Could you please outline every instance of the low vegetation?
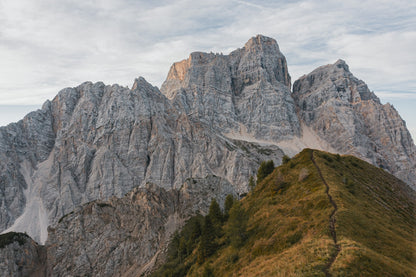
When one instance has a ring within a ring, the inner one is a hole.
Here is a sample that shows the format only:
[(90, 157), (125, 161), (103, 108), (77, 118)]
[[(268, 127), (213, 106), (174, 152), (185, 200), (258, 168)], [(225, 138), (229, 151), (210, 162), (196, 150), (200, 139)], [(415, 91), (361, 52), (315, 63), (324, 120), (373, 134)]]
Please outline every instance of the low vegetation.
[(20, 244), (18, 245), (23, 245), (29, 237), (28, 235), (24, 233), (12, 232), (7, 232), (9, 233), (1, 234), (0, 237), (0, 249), (1, 249), (14, 242), (18, 242)]
[[(263, 177), (246, 197), (239, 202), (229, 195), (224, 204), (224, 211), (220, 210), (218, 204), (213, 199), (208, 216), (197, 215), (189, 220), (181, 231), (176, 233), (170, 244), (167, 263), (154, 273), (153, 276), (325, 276), (326, 271), (333, 276), (416, 276), (416, 240), (414, 232), (416, 226), (414, 192), (398, 179), (382, 170), (351, 156), (341, 156), (313, 150), (314, 159), (322, 174), (321, 178), (311, 160), (311, 150), (307, 149)], [(335, 244), (329, 228), (329, 220), (333, 207), (330, 202), (322, 178), (324, 178), (329, 187), (329, 192), (337, 206), (335, 230), (341, 249), (333, 263), (329, 262), (335, 250)]]

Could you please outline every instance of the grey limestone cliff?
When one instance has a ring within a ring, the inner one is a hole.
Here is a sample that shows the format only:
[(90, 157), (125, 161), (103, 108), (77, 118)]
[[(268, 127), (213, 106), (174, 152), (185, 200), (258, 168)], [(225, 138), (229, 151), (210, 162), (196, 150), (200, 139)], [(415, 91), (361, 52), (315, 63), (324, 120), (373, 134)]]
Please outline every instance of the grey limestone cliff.
[(293, 155), (306, 147), (344, 154), (353, 154), (387, 170), (416, 188), (416, 148), (403, 120), (390, 104), (383, 105), (374, 93), (370, 91), (365, 83), (353, 76), (345, 62), (341, 60), (332, 65), (323, 66), (302, 77), (293, 84), (293, 94), (290, 90), (290, 80), (285, 59), (275, 40), (259, 35), (250, 39), (243, 48), (235, 50), (228, 55), (195, 52), (186, 60), (173, 64), (161, 90), (172, 102), (175, 107), (184, 110), (188, 114), (228, 137), (251, 142), (257, 142), (264, 145), (275, 145), (282, 149), (286, 154)]
[(406, 182), (416, 187), (416, 148), (403, 120), (391, 104), (381, 104), (377, 96), (371, 92), (365, 83), (352, 75), (347, 64), (342, 60), (338, 60), (335, 64), (320, 67), (309, 74), (302, 77), (294, 83), (293, 94), (297, 104), (300, 120), (310, 127), (335, 150), (340, 153), (355, 155), (387, 170)]
[(22, 233), (8, 233), (0, 236), (0, 276), (9, 276), (24, 277), (28, 276), (37, 277), (41, 277), (46, 276), (46, 251), (45, 247), (39, 245), (28, 236)]
[[(154, 184), (147, 184), (141, 188), (135, 188), (121, 198), (113, 197), (106, 201), (98, 200), (81, 205), (48, 228), (49, 235), (45, 246), (40, 246), (24, 234), (17, 234), (19, 239), (10, 240), (5, 247), (0, 247), (0, 275), (5, 276), (138, 276), (146, 275), (163, 261), (172, 234), (192, 215), (196, 213), (207, 214), (211, 200), (216, 198), (219, 203), (224, 204), (226, 195), (233, 194), (237, 197), (233, 185), (226, 180), (217, 176), (211, 175), (202, 178), (188, 178), (180, 188), (167, 190)], [(9, 233), (1, 236), (14, 236)]]
[(46, 102), (42, 109), (27, 116), (24, 120), (0, 129), (1, 136), (0, 147), (5, 150), (0, 153), (4, 157), (1, 161), (2, 190), (0, 220), (1, 231), (19, 231), (26, 232), (39, 242), (44, 242), (47, 237), (47, 226), (56, 222), (59, 218), (73, 210), (80, 205), (96, 199), (107, 199), (113, 196), (121, 197), (135, 187), (139, 187), (150, 182), (167, 189), (180, 187), (187, 178), (202, 178), (211, 174), (220, 176), (232, 183), (235, 191), (241, 193), (247, 190), (248, 175), (254, 175), (260, 161), (272, 158), (278, 163), (282, 156), (282, 152), (252, 155), (235, 146), (234, 142), (214, 132), (207, 126), (172, 106), (167, 98), (156, 88), (147, 83), (142, 77), (135, 81), (132, 90), (117, 85), (106, 86), (102, 83), (94, 83), (87, 82), (75, 88), (64, 89), (51, 101)]
[(280, 51), (277, 42), (273, 39), (259, 35), (250, 39), (243, 48), (235, 50), (228, 55), (196, 52), (191, 54), (187, 60), (173, 64), (163, 85), (161, 91), (170, 99), (175, 106), (184, 111), (192, 117), (204, 122), (221, 133), (238, 132), (248, 133), (255, 138), (267, 137), (276, 141), (290, 138), (300, 134), (300, 127), (290, 89), (291, 84), (285, 57)]
[[(271, 159), (279, 165), (284, 154), (294, 154), (307, 147), (345, 154), (353, 154), (387, 170), (416, 188), (416, 149), (405, 124), (391, 104), (383, 105), (365, 83), (352, 75), (344, 60), (319, 68), (295, 81), (291, 92), (291, 82), (285, 59), (275, 40), (260, 35), (250, 39), (245, 46), (226, 55), (195, 52), (188, 59), (173, 65), (160, 91), (141, 78), (136, 79), (131, 89), (121, 86), (87, 82), (77, 87), (64, 89), (51, 101), (47, 101), (40, 110), (30, 113), (21, 121), (0, 128), (0, 232), (17, 231), (26, 232), (38, 242), (46, 242), (48, 257), (47, 271), (53, 275), (82, 275), (92, 271), (96, 275), (109, 275), (137, 274), (145, 272), (161, 259), (169, 236), (193, 212), (206, 210), (213, 196), (222, 203), (226, 194), (241, 194), (247, 192), (247, 182), (250, 175), (254, 175), (260, 162)], [(10, 245), (3, 256), (9, 259), (20, 259), (21, 255), (12, 257), (10, 253), (22, 251)]]

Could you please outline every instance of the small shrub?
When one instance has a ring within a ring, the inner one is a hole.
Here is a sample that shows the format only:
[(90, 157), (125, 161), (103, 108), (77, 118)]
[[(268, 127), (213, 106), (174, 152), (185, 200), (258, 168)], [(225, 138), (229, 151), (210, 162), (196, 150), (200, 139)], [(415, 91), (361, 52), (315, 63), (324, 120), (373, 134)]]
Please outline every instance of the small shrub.
[(8, 233), (7, 233), (0, 235), (0, 249), (14, 242), (18, 242), (20, 244), (18, 245), (23, 245), (26, 241), (29, 236), (24, 233), (10, 232)]
[(255, 188), (255, 184), (254, 177), (252, 176), (250, 176), (249, 181), (249, 185), (248, 183), (250, 190), (253, 190)]
[(341, 160), (341, 156), (338, 154), (336, 154), (336, 160), (339, 161)]
[(292, 236), (291, 234), (287, 239), (287, 243), (290, 245), (292, 245), (298, 242), (302, 239), (302, 232), (298, 231), (299, 232), (295, 232)]
[(259, 183), (271, 173), (272, 173), (275, 167), (274, 164), (273, 160), (268, 160), (270, 161), (263, 161), (260, 166), (257, 173), (257, 184)]
[(112, 205), (108, 203), (102, 202), (98, 203), (97, 202), (97, 206), (102, 207), (100, 208), (107, 207), (112, 207)]
[(282, 164), (286, 164), (287, 163), (291, 160), (289, 156), (285, 155), (282, 157)]

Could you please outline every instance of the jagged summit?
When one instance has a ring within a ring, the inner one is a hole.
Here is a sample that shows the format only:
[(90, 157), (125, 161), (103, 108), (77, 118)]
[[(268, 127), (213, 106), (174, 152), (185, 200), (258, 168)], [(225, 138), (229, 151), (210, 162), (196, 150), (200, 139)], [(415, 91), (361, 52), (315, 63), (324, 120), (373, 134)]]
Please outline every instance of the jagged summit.
[(338, 59), (334, 64), (334, 66), (337, 66), (339, 68), (343, 68), (345, 71), (349, 72), (349, 67), (345, 61), (341, 59)]
[(282, 83), (290, 88), (291, 84), (291, 80), (287, 68), (286, 60), (280, 50), (276, 40), (261, 35), (257, 35), (249, 40), (244, 47), (236, 50), (227, 55), (199, 52), (194, 52), (190, 54), (189, 58), (173, 64), (169, 71), (167, 78), (162, 86), (162, 90), (168, 98), (173, 99), (176, 95), (176, 90), (200, 81), (203, 79), (208, 82), (207, 78), (216, 78), (216, 72), (211, 71), (207, 72), (207, 68), (215, 66), (223, 69), (220, 73), (228, 75), (223, 77), (231, 80), (222, 84), (221, 89), (229, 89), (236, 94), (240, 94), (244, 87), (255, 83), (261, 80), (274, 84), (278, 83)]
[(387, 170), (408, 183), (415, 185), (416, 175), (416, 148), (403, 120), (395, 109), (389, 104), (382, 105), (378, 98), (363, 81), (358, 79), (350, 72), (347, 64), (343, 60), (339, 60), (333, 64), (322, 66), (303, 76), (293, 84), (293, 95), (298, 107), (298, 114), (302, 123), (311, 128), (320, 138), (325, 140), (333, 149), (340, 153), (351, 154), (366, 160)]
[(228, 55), (196, 52), (192, 53), (188, 59), (173, 64), (166, 80), (163, 84), (161, 90), (173, 103), (177, 108), (185, 111), (222, 133), (235, 132), (248, 135), (255, 138), (270, 137), (276, 140), (288, 139), (300, 133), (300, 127), (295, 112), (293, 100), (290, 94), (291, 80), (288, 72), (286, 60), (274, 39), (259, 35), (250, 39), (243, 48), (239, 48)]
[[(151, 182), (165, 188), (180, 187), (186, 179), (192, 177), (203, 178), (211, 174), (218, 176), (229, 182), (232, 188), (240, 193), (246, 191), (248, 176), (254, 172), (260, 159), (274, 159), (278, 164), (284, 154), (293, 155), (307, 147), (345, 154), (353, 154), (385, 169), (414, 186), (416, 178), (416, 150), (405, 124), (392, 106), (382, 104), (364, 82), (353, 76), (344, 60), (318, 68), (296, 81), (290, 92), (290, 79), (285, 58), (274, 39), (259, 35), (250, 39), (245, 46), (226, 55), (197, 52), (192, 53), (189, 58), (173, 65), (160, 91), (141, 77), (136, 79), (131, 90), (118, 85), (107, 86), (101, 82), (96, 83), (86, 82), (77, 87), (64, 89), (51, 101), (46, 102), (42, 109), (29, 115), (22, 121), (0, 129), (0, 196), (0, 231), (11, 229), (24, 232), (28, 226), (37, 232), (37, 240), (44, 241), (47, 225), (79, 205), (92, 200), (124, 195), (130, 189)], [(267, 151), (251, 152), (255, 147), (266, 147)], [(36, 216), (43, 220), (31, 221)]]
[(350, 72), (349, 67), (345, 61), (339, 58), (334, 64), (330, 64), (319, 67), (308, 74), (303, 76), (296, 81), (293, 86), (293, 92), (296, 96), (300, 93), (310, 93), (320, 87), (325, 86), (332, 89), (325, 91), (325, 98), (320, 100), (325, 101), (331, 99), (347, 99), (351, 102), (358, 102), (364, 100), (373, 100), (380, 103), (379, 99), (368, 87), (363, 81), (358, 79)]

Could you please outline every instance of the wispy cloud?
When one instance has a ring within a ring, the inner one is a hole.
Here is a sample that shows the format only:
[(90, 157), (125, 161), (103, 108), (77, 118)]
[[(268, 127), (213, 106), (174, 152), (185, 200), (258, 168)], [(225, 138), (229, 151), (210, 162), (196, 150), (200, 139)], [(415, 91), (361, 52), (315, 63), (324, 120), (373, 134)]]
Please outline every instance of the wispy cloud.
[(74, 86), (87, 80), (130, 85), (135, 77), (141, 75), (154, 84), (160, 86), (173, 62), (185, 58), (193, 51), (209, 51), (226, 53), (243, 45), (251, 36), (262, 34), (276, 38), (282, 51), (286, 55), (291, 75), (295, 79), (321, 65), (331, 63), (340, 58), (346, 60), (354, 74), (367, 82), (371, 90), (380, 91), (381, 99), (414, 99), (416, 84), (415, 72), (416, 68), (416, 2), (409, 0), (390, 1), (384, 0), (354, 0), (350, 1), (308, 0), (296, 1), (232, 0), (193, 1), (189, 0), (155, 1), (65, 0), (61, 1), (45, 0), (1, 0), (0, 8), (0, 104), (27, 104), (40, 103), (53, 96), (63, 87)]

